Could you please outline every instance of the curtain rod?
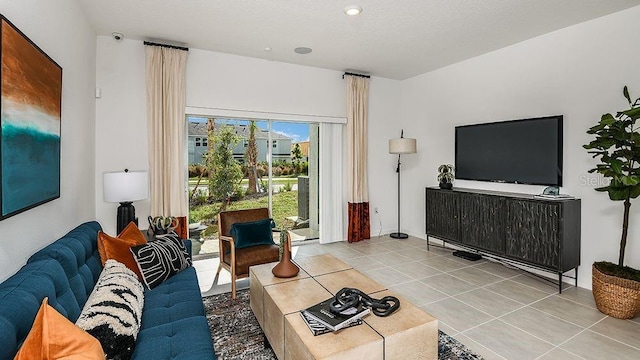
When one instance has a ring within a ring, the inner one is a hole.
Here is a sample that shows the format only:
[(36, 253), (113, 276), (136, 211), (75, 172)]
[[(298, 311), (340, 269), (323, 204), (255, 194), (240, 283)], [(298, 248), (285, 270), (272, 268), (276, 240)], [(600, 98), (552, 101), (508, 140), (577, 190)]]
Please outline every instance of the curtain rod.
[(366, 78), (370, 78), (370, 75), (356, 74), (358, 73), (345, 72), (342, 76), (343, 80), (344, 78), (344, 77), (348, 75), (353, 76)]
[(185, 47), (157, 43), (154, 42), (144, 41), (144, 45), (149, 46), (155, 46), (169, 48), (186, 51), (189, 51), (189, 48)]

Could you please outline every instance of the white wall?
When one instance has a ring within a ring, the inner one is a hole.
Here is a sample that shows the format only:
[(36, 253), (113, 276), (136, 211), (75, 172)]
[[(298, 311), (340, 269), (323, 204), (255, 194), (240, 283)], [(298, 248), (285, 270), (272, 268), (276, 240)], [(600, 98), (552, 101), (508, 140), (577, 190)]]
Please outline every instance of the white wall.
[[(334, 117), (344, 117), (346, 111), (345, 86), (341, 72), (206, 51), (190, 48), (187, 65), (187, 107), (209, 108)], [(125, 40), (117, 42), (110, 37), (99, 36), (97, 43), (97, 86), (102, 90), (102, 97), (97, 101), (96, 110), (96, 215), (107, 232), (115, 232), (116, 212), (117, 204), (105, 203), (102, 198), (102, 174), (107, 171), (117, 171), (126, 168), (139, 170), (148, 168), (146, 109), (144, 70), (145, 62), (144, 47), (141, 41)], [(397, 109), (399, 105), (399, 81), (372, 78), (370, 120), (382, 124), (378, 131), (385, 132), (387, 120), (395, 117), (398, 121)], [(134, 203), (141, 228), (146, 228), (146, 218), (149, 212), (149, 200)], [(372, 169), (373, 175), (378, 170)], [(386, 142), (383, 147), (386, 152)]]
[[(400, 109), (401, 95), (401, 86), (402, 82), (388, 79), (373, 77), (370, 82), (368, 122), (368, 172), (371, 231), (372, 237), (397, 231), (397, 175), (395, 171), (397, 166), (397, 156), (388, 153), (388, 139), (400, 137), (401, 127)], [(403, 188), (402, 195), (402, 203), (417, 201), (422, 195), (413, 193), (407, 188)], [(403, 168), (403, 179), (405, 174), (406, 165), (414, 155), (407, 155), (402, 158)], [(402, 224), (403, 230), (409, 224), (403, 219)], [(403, 180), (403, 187), (407, 183)], [(377, 207), (378, 213), (374, 213)]]
[[(402, 121), (406, 134), (418, 139), (419, 153), (410, 160), (403, 162), (403, 228), (415, 236), (425, 237), (424, 187), (436, 185), (437, 165), (454, 162), (454, 129), (456, 125), (525, 118), (560, 114), (564, 115), (564, 175), (562, 192), (582, 198), (582, 265), (579, 270), (580, 286), (591, 288), (591, 263), (597, 260), (617, 261), (623, 205), (619, 202), (611, 202), (605, 194), (597, 193), (589, 182), (600, 182), (600, 178), (586, 172), (596, 164), (581, 146), (592, 139), (585, 131), (597, 122), (603, 113), (625, 109), (628, 105), (622, 95), (622, 87), (629, 84), (632, 96), (640, 97), (640, 72), (638, 66), (640, 47), (634, 45), (640, 32), (640, 6), (631, 9), (570, 27), (481, 56), (403, 81), (402, 86)], [(626, 264), (640, 269), (640, 210), (632, 206), (630, 234), (626, 255)], [(540, 193), (544, 187), (495, 184), (467, 181), (456, 181), (454, 186), (531, 193)]]
[[(143, 42), (127, 40), (116, 41), (111, 37), (97, 36), (96, 85), (102, 96), (96, 100), (95, 183), (95, 208), (97, 218), (105, 232), (116, 235), (116, 210), (119, 204), (103, 202), (103, 174), (106, 172), (130, 170), (148, 170), (148, 153), (145, 80), (145, 56)], [(150, 200), (134, 202), (140, 227), (144, 229), (148, 227), (147, 217), (150, 210)]]
[(323, 69), (219, 53), (196, 49), (189, 50), (187, 69), (187, 98), (186, 102), (188, 107), (198, 107), (255, 111), (308, 115), (333, 116), (345, 116), (346, 106), (344, 83), (340, 72)]
[(81, 223), (94, 218), (95, 210), (94, 177), (94, 145), (95, 109), (94, 105), (95, 69), (95, 34), (75, 0), (48, 1), (28, 0), (0, 0), (0, 12), (63, 68), (62, 122), (61, 149), (61, 198), (1, 221), (0, 222), (0, 282), (16, 272), (26, 261), (29, 256)]

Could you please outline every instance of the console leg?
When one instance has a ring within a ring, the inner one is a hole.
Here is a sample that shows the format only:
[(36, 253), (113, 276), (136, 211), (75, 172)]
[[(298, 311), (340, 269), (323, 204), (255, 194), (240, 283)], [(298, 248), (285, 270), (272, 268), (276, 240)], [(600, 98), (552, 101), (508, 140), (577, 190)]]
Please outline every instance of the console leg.
[(577, 289), (578, 279), (578, 269), (576, 268), (574, 268), (575, 278), (575, 286)]
[(429, 238), (428, 234), (426, 239), (427, 243), (427, 249), (429, 252)]
[(559, 294), (563, 293), (562, 292), (562, 275), (564, 274), (560, 273), (559, 274), (559, 281), (558, 285), (559, 289)]

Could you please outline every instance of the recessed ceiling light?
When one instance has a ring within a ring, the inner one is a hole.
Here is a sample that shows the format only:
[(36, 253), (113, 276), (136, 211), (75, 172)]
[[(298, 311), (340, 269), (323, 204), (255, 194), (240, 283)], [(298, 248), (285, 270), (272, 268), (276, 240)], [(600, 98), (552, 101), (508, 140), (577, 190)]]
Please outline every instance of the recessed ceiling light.
[(349, 6), (344, 9), (344, 13), (350, 16), (354, 16), (358, 15), (362, 12), (362, 8), (356, 5), (351, 5), (353, 6)]
[(270, 52), (272, 50), (271, 47), (265, 47), (264, 50), (266, 52)]
[(312, 52), (312, 49), (307, 47), (298, 47), (294, 49), (294, 52), (298, 54), (308, 54)]

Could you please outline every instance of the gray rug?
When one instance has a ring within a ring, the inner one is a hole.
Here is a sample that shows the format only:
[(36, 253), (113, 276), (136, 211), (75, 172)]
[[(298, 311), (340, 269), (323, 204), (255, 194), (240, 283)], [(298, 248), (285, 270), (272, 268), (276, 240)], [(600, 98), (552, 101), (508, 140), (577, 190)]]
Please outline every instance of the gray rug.
[[(230, 292), (203, 298), (204, 307), (214, 343), (216, 355), (222, 360), (231, 359), (272, 360), (277, 358), (270, 348), (264, 349), (264, 335), (254, 315), (249, 306), (249, 290), (238, 290), (236, 300), (232, 300)], [(464, 345), (446, 334), (439, 331), (439, 360), (483, 360), (480, 356), (475, 354)]]

